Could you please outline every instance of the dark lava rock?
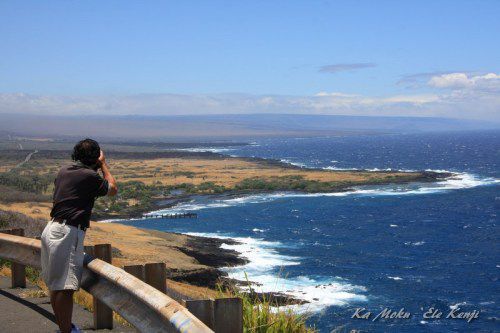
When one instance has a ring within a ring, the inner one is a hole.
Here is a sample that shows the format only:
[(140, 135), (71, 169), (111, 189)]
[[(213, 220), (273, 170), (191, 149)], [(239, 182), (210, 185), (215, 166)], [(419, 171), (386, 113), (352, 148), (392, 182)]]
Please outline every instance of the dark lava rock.
[(222, 244), (236, 244), (236, 241), (229, 239), (206, 238), (204, 237), (189, 237), (185, 247), (177, 247), (178, 250), (196, 259), (201, 264), (217, 268), (222, 267), (237, 266), (246, 264), (248, 261), (240, 256), (238, 252), (233, 250), (221, 248)]
[(222, 277), (228, 274), (215, 268), (202, 268), (204, 269), (188, 270), (175, 270), (167, 269), (167, 278), (176, 281), (204, 287), (215, 288), (219, 282)]

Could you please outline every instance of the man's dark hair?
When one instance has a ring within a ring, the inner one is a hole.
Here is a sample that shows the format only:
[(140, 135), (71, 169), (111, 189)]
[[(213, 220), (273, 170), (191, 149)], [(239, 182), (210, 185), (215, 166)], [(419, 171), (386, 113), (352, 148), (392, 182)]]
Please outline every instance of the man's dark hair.
[(85, 165), (91, 166), (96, 164), (100, 155), (100, 147), (98, 143), (94, 140), (87, 138), (80, 141), (74, 146), (73, 152), (71, 157), (75, 161), (79, 161)]

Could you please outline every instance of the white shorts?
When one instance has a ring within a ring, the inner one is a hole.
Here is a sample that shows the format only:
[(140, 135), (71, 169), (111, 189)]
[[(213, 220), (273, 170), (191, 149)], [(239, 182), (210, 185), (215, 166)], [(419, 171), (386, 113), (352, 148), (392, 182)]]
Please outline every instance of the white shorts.
[(85, 235), (84, 231), (78, 228), (57, 222), (49, 221), (42, 234), (41, 239), (41, 255), (42, 277), (49, 290), (53, 291), (58, 290), (79, 290), (83, 270), (84, 248), (83, 244)]

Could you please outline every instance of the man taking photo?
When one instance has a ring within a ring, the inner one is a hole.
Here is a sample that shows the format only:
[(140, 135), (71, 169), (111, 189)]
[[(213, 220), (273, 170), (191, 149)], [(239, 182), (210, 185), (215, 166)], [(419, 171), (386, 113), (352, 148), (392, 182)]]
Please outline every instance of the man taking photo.
[[(75, 163), (62, 167), (56, 176), (51, 217), (41, 236), (41, 252), (42, 276), (50, 292), (50, 299), (57, 323), (62, 333), (80, 332), (78, 328), (72, 324), (73, 292), (79, 289), (83, 270), (84, 248), (83, 244), (86, 230), (88, 228), (95, 199), (100, 196), (115, 196), (118, 190), (115, 179), (111, 174), (105, 159), (104, 153), (97, 142), (91, 139), (86, 139), (77, 143), (73, 150), (72, 158)], [(98, 172), (99, 168), (102, 172), (102, 178)]]

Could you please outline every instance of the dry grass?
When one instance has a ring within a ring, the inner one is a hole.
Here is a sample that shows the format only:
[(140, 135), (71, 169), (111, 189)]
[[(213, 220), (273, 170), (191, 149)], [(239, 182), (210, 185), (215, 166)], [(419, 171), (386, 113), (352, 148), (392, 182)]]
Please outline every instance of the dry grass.
[(20, 293), (20, 297), (23, 298), (39, 298), (48, 297), (48, 292), (44, 290), (40, 289), (29, 289), (31, 290), (27, 290)]
[(204, 287), (190, 285), (185, 283), (178, 282), (168, 279), (167, 280), (167, 284), (168, 288), (172, 289), (177, 292), (181, 294), (186, 295), (194, 299), (212, 299), (220, 296), (218, 292), (212, 289)]
[[(229, 189), (245, 179), (252, 178), (271, 179), (276, 177), (293, 176), (301, 176), (307, 180), (314, 180), (324, 182), (363, 182), (373, 179), (383, 179), (396, 176), (411, 176), (413, 173), (389, 172), (336, 171), (328, 170), (307, 170), (284, 168), (279, 166), (230, 157), (223, 159), (177, 158), (133, 159), (117, 159), (109, 161), (111, 170), (119, 182), (138, 181), (148, 185), (161, 183), (163, 185), (177, 185), (185, 183), (190, 183), (196, 185), (206, 182), (212, 182), (217, 185), (222, 185)], [(30, 166), (34, 173), (41, 174), (50, 174), (69, 161), (59, 160), (42, 160), (36, 165)]]
[(32, 217), (36, 219), (41, 219), (48, 220), (50, 217), (50, 211), (52, 207), (52, 203), (46, 202), (35, 202), (13, 203), (4, 203), (0, 202), (0, 210), (13, 211)]
[[(264, 179), (270, 179), (274, 177), (295, 176), (301, 176), (308, 180), (315, 180), (325, 182), (362, 182), (368, 179), (378, 179), (393, 176), (408, 176), (408, 173), (387, 172), (383, 173), (348, 171), (310, 170), (291, 169), (268, 165), (261, 163), (232, 158), (217, 160), (208, 160), (171, 158), (173, 159), (131, 160), (112, 161), (111, 166), (118, 179), (125, 181), (129, 180), (140, 181), (146, 184), (153, 184), (159, 182), (164, 185), (178, 185), (183, 183), (200, 184), (204, 182), (212, 182), (217, 185), (221, 185), (227, 188), (232, 188), (244, 179), (257, 177)], [(191, 176), (182, 175), (184, 173)]]
[(196, 260), (177, 249), (177, 247), (185, 247), (187, 237), (180, 234), (175, 234), (165, 233), (162, 238), (156, 237), (144, 230), (133, 227), (115, 223), (98, 223), (92, 222), (91, 227), (87, 232), (85, 241), (86, 245), (90, 245), (102, 243), (111, 243), (112, 247), (117, 249), (122, 253), (120, 257), (113, 258), (113, 264), (120, 267), (125, 265), (142, 264), (149, 262), (164, 262), (168, 268), (185, 270), (205, 268), (206, 266), (199, 264)]

